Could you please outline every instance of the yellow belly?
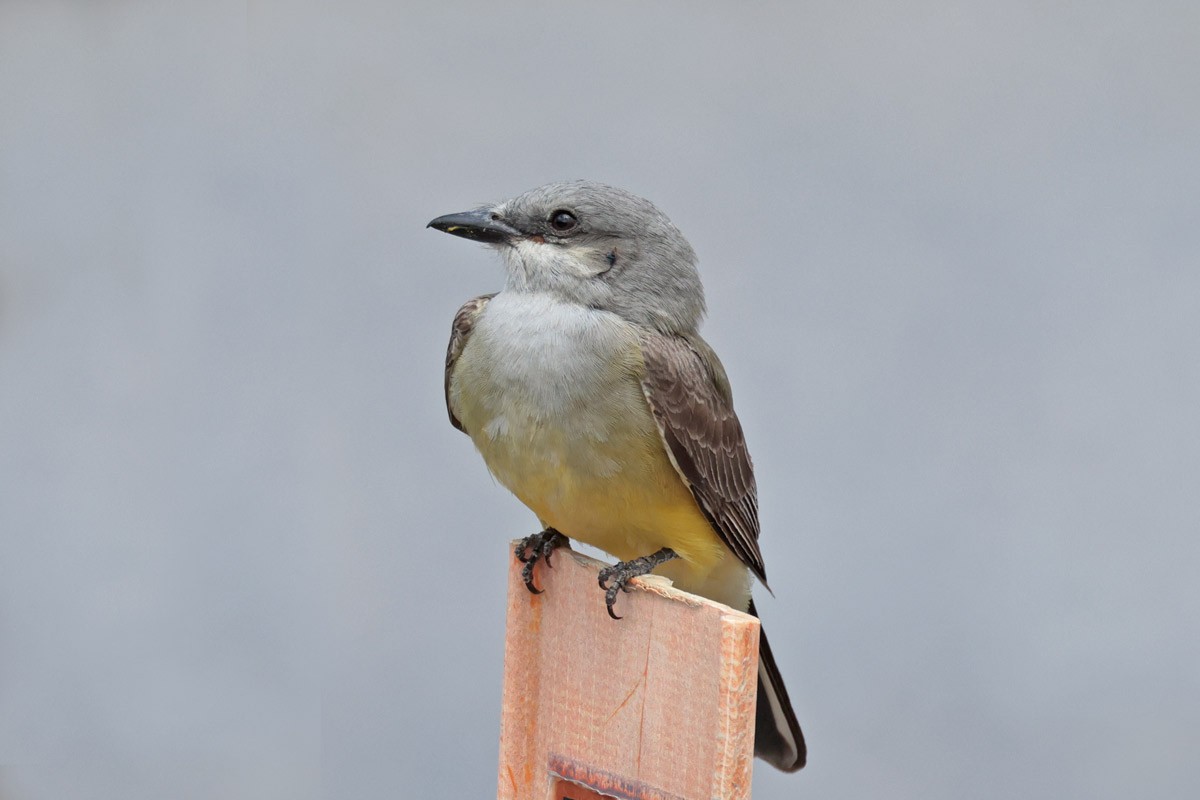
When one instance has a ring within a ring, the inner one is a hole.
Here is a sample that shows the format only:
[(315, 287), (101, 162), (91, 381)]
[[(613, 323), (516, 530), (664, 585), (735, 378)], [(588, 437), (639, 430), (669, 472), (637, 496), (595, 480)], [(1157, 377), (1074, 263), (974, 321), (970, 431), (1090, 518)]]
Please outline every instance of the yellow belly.
[(660, 459), (652, 458), (630, 465), (610, 477), (598, 479), (594, 475), (580, 474), (565, 466), (550, 470), (524, 469), (518, 474), (506, 474), (508, 487), (547, 524), (574, 538), (610, 553), (622, 560), (629, 560), (668, 546), (701, 569), (710, 568), (723, 556), (723, 548), (690, 492), (679, 478), (664, 453)]
[(654, 571), (670, 578), (678, 587), (744, 610), (749, 604), (749, 572), (723, 544), (670, 461), (647, 408), (644, 421), (601, 442), (540, 428), (523, 436), (473, 437), (492, 473), (546, 524), (567, 536), (595, 547), (625, 561), (669, 547), (680, 557), (662, 565)]

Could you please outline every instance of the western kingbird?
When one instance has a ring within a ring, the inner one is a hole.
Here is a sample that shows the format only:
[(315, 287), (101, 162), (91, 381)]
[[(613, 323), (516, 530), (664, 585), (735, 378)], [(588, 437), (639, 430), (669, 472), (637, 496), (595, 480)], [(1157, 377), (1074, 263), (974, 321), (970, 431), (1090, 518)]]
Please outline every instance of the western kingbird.
[[(670, 578), (677, 587), (756, 615), (751, 593), (752, 574), (767, 585), (761, 552), (755, 478), (726, 375), (717, 355), (696, 331), (706, 308), (694, 251), (678, 229), (649, 201), (614, 187), (583, 181), (545, 185), (500, 204), (436, 218), (428, 226), (498, 248), (508, 273), (502, 292), (470, 299), (455, 315), (446, 361), (445, 392), (451, 424), (469, 435), (494, 476), (536, 514), (545, 530), (525, 539), (517, 549), (528, 588), (535, 593), (533, 566), (572, 537), (603, 550), (622, 560), (599, 574), (610, 616), (618, 593), (632, 577), (652, 571)], [(806, 744), (764, 634), (760, 638), (755, 754), (783, 771), (796, 771), (806, 763)]]

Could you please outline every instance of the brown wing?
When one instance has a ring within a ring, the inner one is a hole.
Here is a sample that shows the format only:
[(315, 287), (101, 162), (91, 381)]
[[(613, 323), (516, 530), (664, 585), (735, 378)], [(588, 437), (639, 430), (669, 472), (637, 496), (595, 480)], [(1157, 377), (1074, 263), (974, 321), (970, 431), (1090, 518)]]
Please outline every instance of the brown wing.
[(447, 410), (451, 424), (457, 429), (465, 432), (459, 420), (455, 415), (450, 403), (450, 383), (454, 367), (474, 327), (476, 321), (489, 301), (496, 295), (492, 293), (474, 298), (463, 304), (455, 315), (446, 356), (444, 386)]
[(721, 540), (766, 586), (765, 571), (758, 543), (759, 525), (755, 479), (743, 432), (733, 408), (728, 381), (715, 353), (698, 336), (684, 337), (651, 332), (643, 335), (641, 341), (645, 370), (642, 386), (666, 446), (677, 469)]

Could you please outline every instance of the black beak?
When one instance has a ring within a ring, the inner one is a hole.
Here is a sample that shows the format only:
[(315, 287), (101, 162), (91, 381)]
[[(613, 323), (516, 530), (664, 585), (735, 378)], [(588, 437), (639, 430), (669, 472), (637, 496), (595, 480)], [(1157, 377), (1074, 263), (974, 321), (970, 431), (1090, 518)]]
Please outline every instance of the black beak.
[(454, 235), (491, 244), (500, 244), (508, 242), (511, 238), (521, 235), (519, 231), (502, 220), (499, 215), (486, 209), (444, 215), (429, 222), (427, 226)]

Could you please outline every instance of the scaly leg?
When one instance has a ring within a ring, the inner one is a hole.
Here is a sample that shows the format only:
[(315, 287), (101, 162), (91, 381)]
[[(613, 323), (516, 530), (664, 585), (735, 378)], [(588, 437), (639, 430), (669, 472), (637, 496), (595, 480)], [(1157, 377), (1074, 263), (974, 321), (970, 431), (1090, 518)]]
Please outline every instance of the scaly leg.
[(605, 592), (606, 605), (609, 615), (614, 619), (622, 619), (615, 614), (613, 609), (619, 591), (632, 591), (628, 584), (631, 579), (647, 574), (660, 565), (678, 557), (674, 550), (664, 547), (655, 553), (606, 567), (599, 572), (599, 585)]
[(543, 590), (536, 588), (533, 582), (533, 574), (536, 563), (540, 560), (544, 560), (547, 567), (552, 567), (550, 556), (554, 550), (560, 547), (569, 547), (569, 539), (552, 527), (548, 527), (542, 531), (526, 537), (517, 544), (514, 553), (515, 557), (523, 563), (522, 577), (527, 588), (532, 594), (540, 594)]

